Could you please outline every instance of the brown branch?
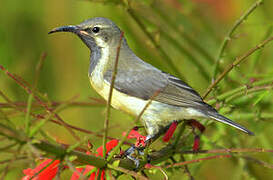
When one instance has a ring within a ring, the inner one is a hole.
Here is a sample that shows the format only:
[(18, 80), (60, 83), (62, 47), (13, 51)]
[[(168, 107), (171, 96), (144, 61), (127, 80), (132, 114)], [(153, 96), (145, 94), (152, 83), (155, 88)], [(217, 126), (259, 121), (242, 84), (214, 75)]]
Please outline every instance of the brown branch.
[(245, 153), (249, 152), (247, 153), (260, 152), (268, 152), (273, 153), (273, 149), (271, 150), (272, 149), (256, 148), (236, 148), (232, 149), (232, 148), (230, 149), (219, 149), (207, 150), (191, 151), (180, 151), (180, 153), (185, 154), (194, 154), (198, 153), (198, 154), (202, 153), (203, 154), (220, 153)]
[[(25, 103), (21, 104), (21, 102), (13, 102), (6, 96), (0, 91), (0, 95), (9, 103), (1, 103), (6, 105), (3, 106), (7, 106), (15, 108), (17, 111), (21, 112), (26, 113), (26, 109), (22, 109), (19, 107), (17, 106), (23, 106), (27, 104)], [(75, 130), (83, 133), (90, 134), (94, 135), (94, 136), (102, 138), (103, 136), (102, 134), (88, 130), (66, 123), (67, 127), (68, 127)], [(39, 114), (30, 113), (31, 116), (37, 119), (46, 119), (45, 115)], [(53, 119), (49, 119), (49, 121), (61, 126), (62, 126), (62, 123), (58, 121)], [(84, 105), (89, 106), (89, 103), (82, 102), (84, 103), (78, 102), (73, 103), (76, 105)], [(60, 105), (65, 102), (54, 102), (52, 103), (54, 107)], [(109, 136), (108, 136), (107, 139), (111, 140), (115, 139), (117, 139)], [(131, 145), (133, 145), (125, 140), (124, 144)], [(37, 104), (37, 106), (39, 105), (40, 107), (40, 104)], [(0, 106), (1, 108), (1, 104)]]
[[(74, 101), (76, 102), (70, 102), (69, 105), (74, 106), (80, 106), (84, 107), (97, 106), (105, 105), (105, 102), (78, 102)], [(28, 105), (24, 102), (16, 101), (18, 102), (13, 102), (13, 105), (14, 103), (17, 107), (21, 107), (24, 108)], [(51, 101), (50, 103), (50, 107), (55, 107), (60, 105), (64, 103), (63, 101), (55, 102), (57, 101)], [(9, 108), (14, 107), (9, 103), (0, 103), (0, 108)], [(34, 101), (32, 107), (42, 107), (39, 103), (35, 102)]]
[(34, 94), (30, 88), (26, 86), (17, 78), (7, 70), (1, 65), (0, 64), (0, 69), (5, 72), (8, 76), (9, 77), (11, 78), (20, 86), (29, 94), (33, 94), (34, 99), (42, 106), (47, 110), (49, 114), (53, 113), (54, 114), (54, 118), (55, 116), (61, 124), (67, 129), (76, 140), (80, 140), (80, 138), (69, 128), (68, 127), (66, 123), (62, 120), (60, 116), (53, 111), (53, 110), (48, 107), (48, 105), (43, 102), (39, 97)]
[(263, 41), (255, 47), (251, 49), (243, 55), (239, 57), (238, 57), (226, 68), (225, 69), (218, 77), (208, 88), (204, 94), (203, 96), (204, 100), (207, 96), (218, 83), (229, 73), (232, 69), (245, 60), (245, 59), (258, 50), (262, 48), (268, 43), (273, 40), (273, 37), (271, 37)]
[[(73, 150), (68, 152), (66, 148), (62, 146), (58, 145), (54, 145), (43, 141), (33, 141), (31, 145), (40, 150), (41, 150), (54, 157), (61, 158), (65, 156), (77, 156), (75, 163), (86, 164), (95, 166), (98, 168), (102, 168), (106, 166), (107, 162), (106, 160), (100, 157), (93, 155), (87, 155), (81, 152)], [(273, 150), (268, 150), (260, 148), (253, 149), (226, 149), (210, 150), (206, 150), (194, 152), (189, 152), (192, 153), (222, 153), (229, 153), (227, 154), (217, 155), (178, 163), (172, 165), (164, 166), (166, 168), (175, 167), (198, 162), (206, 160), (221, 158), (229, 158), (234, 156), (230, 153), (244, 152), (242, 153), (251, 152), (268, 152), (273, 153)], [(158, 151), (150, 153), (151, 160), (151, 164), (157, 164), (167, 159), (171, 156), (176, 153), (182, 153), (186, 154), (186, 151), (180, 151), (179, 148), (175, 150), (171, 144)], [(27, 137), (8, 127), (0, 123), (0, 134), (21, 144), (24, 144), (28, 142)], [(134, 164), (131, 160), (127, 159), (113, 159), (108, 163), (113, 163), (114, 161), (119, 160), (119, 166), (128, 170), (131, 170), (135, 168)], [(140, 169), (145, 165), (146, 161), (140, 161)]]
[(228, 43), (232, 38), (233, 34), (237, 28), (241, 25), (254, 10), (263, 3), (263, 0), (257, 0), (241, 17), (237, 20), (230, 30), (222, 43), (222, 44), (219, 50), (218, 56), (217, 56), (214, 70), (213, 75), (213, 80), (215, 79), (217, 74), (219, 63), (220, 60), (223, 56), (224, 51), (228, 44)]
[[(188, 176), (190, 180), (194, 180), (194, 178), (191, 173), (189, 169), (188, 165), (185, 164), (184, 167), (185, 170), (184, 170), (187, 175)], [(186, 160), (184, 156), (182, 154), (181, 156), (181, 160), (185, 162)]]
[(104, 124), (104, 129), (103, 146), (103, 156), (105, 159), (106, 155), (106, 145), (108, 130), (110, 115), (110, 111), (112, 96), (113, 93), (115, 80), (117, 72), (119, 56), (121, 46), (124, 33), (125, 32), (121, 32), (118, 46), (117, 46), (115, 63), (114, 64), (114, 68), (112, 74), (111, 82), (109, 92), (106, 108), (106, 112)]
[(126, 174), (128, 174), (136, 178), (137, 179), (144, 180), (148, 180), (148, 178), (144, 177), (146, 176), (141, 175), (134, 171), (131, 171), (127, 169), (121, 167), (117, 167), (110, 164), (106, 165), (111, 169), (122, 172)]
[[(152, 35), (152, 34), (148, 32), (145, 26), (140, 20), (135, 13), (129, 6), (127, 10), (128, 13), (131, 17), (138, 25), (141, 29), (146, 35), (150, 41), (159, 53), (162, 58), (160, 59), (164, 60), (163, 62), (165, 66), (168, 66), (174, 71), (175, 75), (180, 76), (178, 77), (182, 78), (182, 74), (181, 73), (178, 69), (177, 67), (169, 56), (163, 49), (160, 44), (157, 43), (155, 39)], [(162, 64), (160, 61), (159, 64), (160, 62), (162, 66)]]
[(196, 159), (182, 162), (177, 163), (165, 166), (163, 167), (166, 168), (170, 168), (175, 167), (184, 166), (188, 164), (196, 163), (207, 160), (215, 159), (226, 158), (230, 158), (234, 156), (231, 155), (214, 155), (216, 156), (211, 156), (203, 158)]
[(261, 160), (259, 160), (255, 158), (247, 156), (240, 156), (243, 158), (250, 161), (254, 162), (267, 168), (273, 169), (273, 165), (268, 163)]

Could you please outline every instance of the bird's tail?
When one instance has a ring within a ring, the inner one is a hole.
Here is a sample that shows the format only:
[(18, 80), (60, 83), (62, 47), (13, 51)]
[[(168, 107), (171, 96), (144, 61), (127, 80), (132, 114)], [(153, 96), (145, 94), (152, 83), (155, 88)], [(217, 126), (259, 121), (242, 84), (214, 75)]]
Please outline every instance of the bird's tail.
[(225, 117), (221, 115), (215, 111), (209, 111), (211, 112), (207, 112), (207, 115), (211, 118), (222, 123), (227, 124), (240, 130), (250, 135), (254, 135), (255, 134), (244, 127), (240, 125)]

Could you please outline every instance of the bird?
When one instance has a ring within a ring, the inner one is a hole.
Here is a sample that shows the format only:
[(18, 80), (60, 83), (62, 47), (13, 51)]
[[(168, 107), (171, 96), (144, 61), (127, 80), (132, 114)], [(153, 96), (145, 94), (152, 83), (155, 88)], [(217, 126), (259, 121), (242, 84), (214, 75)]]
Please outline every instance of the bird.
[(122, 36), (121, 43), (120, 40), (122, 31), (112, 20), (102, 17), (97, 17), (88, 19), (77, 25), (69, 25), (55, 28), (48, 33), (50, 34), (60, 32), (70, 32), (76, 34), (90, 50), (90, 62), (88, 74), (89, 79), (92, 86), (96, 91), (100, 95), (105, 99), (108, 99), (112, 76), (114, 69), (117, 52), (117, 48), (120, 44), (119, 57), (114, 84), (111, 106), (134, 116), (138, 116), (149, 101), (152, 96), (153, 100), (141, 116), (141, 120), (148, 134), (146, 140), (153, 140), (160, 136), (172, 122), (177, 121), (198, 118), (212, 119), (231, 126), (238, 129), (247, 134), (254, 135), (251, 131), (235, 122), (220, 114), (211, 106), (205, 102), (199, 94), (190, 86), (179, 78), (168, 73), (164, 72), (139, 58), (131, 49), (128, 45), (126, 38)]

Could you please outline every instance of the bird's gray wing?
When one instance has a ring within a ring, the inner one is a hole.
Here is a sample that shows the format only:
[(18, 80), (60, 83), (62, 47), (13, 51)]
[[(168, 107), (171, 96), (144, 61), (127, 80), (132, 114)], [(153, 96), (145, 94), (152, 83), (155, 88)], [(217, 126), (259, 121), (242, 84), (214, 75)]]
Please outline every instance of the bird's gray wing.
[(204, 110), (208, 108), (206, 103), (204, 103), (202, 99), (198, 93), (192, 88), (187, 84), (181, 80), (171, 75), (167, 74), (166, 75), (168, 80), (168, 84), (165, 87), (155, 99), (155, 100), (176, 106), (189, 107), (191, 107)]
[[(159, 94), (153, 99), (156, 101), (171, 105), (177, 106), (188, 107), (192, 107), (204, 109), (204, 110), (208, 108), (206, 102), (205, 104), (199, 94), (195, 91), (188, 85), (179, 79), (173, 76), (163, 72), (154, 70), (130, 70), (128, 71), (118, 71), (115, 81), (114, 87), (119, 91), (135, 97), (137, 97), (146, 100), (150, 99), (158, 90)], [(109, 83), (111, 82), (112, 73), (109, 69), (104, 75), (104, 79)]]
[[(116, 77), (114, 85), (115, 89), (126, 94), (146, 100), (150, 99), (151, 96), (157, 91), (159, 91), (163, 89), (167, 84), (168, 83), (166, 78), (162, 75), (156, 71), (144, 70), (130, 70), (126, 71), (118, 71)], [(104, 74), (104, 78), (109, 84), (111, 81), (112, 75), (112, 71), (110, 70)]]

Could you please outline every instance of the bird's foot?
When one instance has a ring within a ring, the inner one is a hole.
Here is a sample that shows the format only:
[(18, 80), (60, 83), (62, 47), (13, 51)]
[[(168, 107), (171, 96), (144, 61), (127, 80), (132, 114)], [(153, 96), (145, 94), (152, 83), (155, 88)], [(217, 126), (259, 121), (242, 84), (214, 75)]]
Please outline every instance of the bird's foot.
[(126, 150), (124, 154), (125, 156), (126, 157), (134, 162), (134, 163), (136, 167), (136, 169), (138, 169), (140, 164), (140, 160), (136, 158), (139, 156), (137, 155), (142, 155), (143, 157), (144, 153), (143, 151), (145, 147), (137, 147), (134, 145), (131, 146), (131, 147)]
[[(136, 157), (140, 156), (144, 156), (144, 150), (151, 142), (153, 138), (151, 138), (153, 137), (148, 135), (147, 137), (145, 136), (141, 136), (137, 137), (137, 141), (136, 141), (135, 145), (133, 145), (125, 151), (124, 156), (133, 161), (136, 166), (136, 169), (138, 169), (140, 164), (140, 160)], [(149, 163), (151, 160), (150, 156), (148, 154), (147, 156), (147, 162)]]

